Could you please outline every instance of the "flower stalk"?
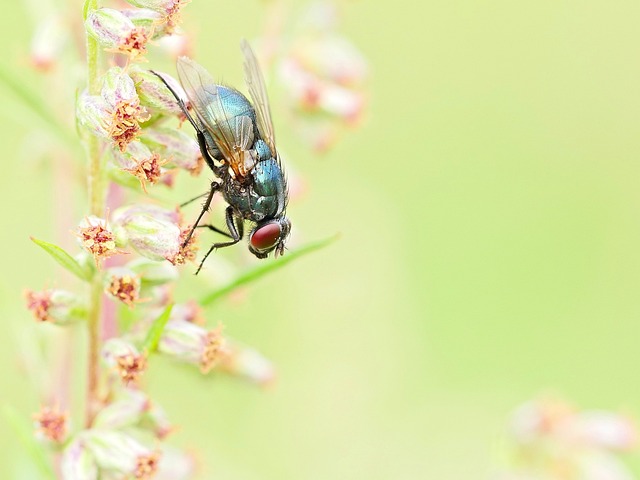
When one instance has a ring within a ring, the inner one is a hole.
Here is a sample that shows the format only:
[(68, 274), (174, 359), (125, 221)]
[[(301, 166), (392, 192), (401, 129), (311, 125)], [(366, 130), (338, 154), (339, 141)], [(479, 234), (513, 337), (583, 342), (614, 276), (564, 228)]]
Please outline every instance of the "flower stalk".
[[(89, 305), (87, 322), (88, 336), (88, 360), (87, 364), (88, 376), (87, 386), (85, 423), (87, 427), (91, 425), (99, 404), (100, 339), (102, 302), (102, 284), (99, 276), (95, 274), (90, 285)], [(105, 196), (104, 177), (102, 168), (100, 139), (94, 135), (89, 135), (86, 139), (89, 169), (88, 176), (88, 187), (90, 207), (90, 214), (99, 217), (103, 216), (105, 212)], [(87, 80), (90, 94), (97, 96), (100, 92), (100, 79), (99, 70), (100, 48), (96, 39), (90, 35), (87, 35), (86, 51), (87, 55)], [(98, 0), (87, 0), (85, 6), (85, 16), (98, 8)]]

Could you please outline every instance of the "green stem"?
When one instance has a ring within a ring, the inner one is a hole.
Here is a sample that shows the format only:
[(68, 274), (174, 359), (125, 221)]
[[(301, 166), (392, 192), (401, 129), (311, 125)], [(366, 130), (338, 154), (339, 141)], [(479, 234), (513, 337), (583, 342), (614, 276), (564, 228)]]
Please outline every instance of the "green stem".
[[(102, 288), (100, 275), (95, 275), (90, 285), (90, 301), (88, 319), (88, 375), (86, 409), (86, 426), (90, 427), (99, 404), (99, 361), (102, 306)], [(90, 214), (100, 217), (105, 215), (105, 176), (102, 168), (101, 149), (100, 141), (96, 136), (90, 135), (87, 140), (87, 149), (89, 165), (88, 176), (88, 186)], [(100, 94), (100, 77), (99, 73), (100, 49), (96, 40), (87, 34), (87, 79), (90, 94), (95, 95)], [(85, 0), (84, 15), (98, 8), (98, 0)]]

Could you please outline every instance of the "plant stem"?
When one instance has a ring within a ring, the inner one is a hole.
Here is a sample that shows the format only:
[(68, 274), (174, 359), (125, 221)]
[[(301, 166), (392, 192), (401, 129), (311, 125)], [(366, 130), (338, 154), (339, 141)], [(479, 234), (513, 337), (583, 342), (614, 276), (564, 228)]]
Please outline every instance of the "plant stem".
[[(86, 426), (90, 427), (99, 403), (99, 360), (102, 307), (102, 288), (100, 275), (95, 274), (91, 282), (90, 289), (90, 299), (88, 319), (88, 376), (86, 406)], [(87, 139), (87, 148), (89, 168), (88, 175), (89, 210), (91, 215), (102, 217), (105, 212), (105, 199), (104, 176), (102, 169), (100, 140), (95, 136), (91, 135)], [(87, 79), (90, 94), (95, 95), (100, 94), (99, 58), (100, 50), (97, 41), (87, 34)], [(98, 8), (98, 0), (86, 0), (85, 7), (85, 15)]]

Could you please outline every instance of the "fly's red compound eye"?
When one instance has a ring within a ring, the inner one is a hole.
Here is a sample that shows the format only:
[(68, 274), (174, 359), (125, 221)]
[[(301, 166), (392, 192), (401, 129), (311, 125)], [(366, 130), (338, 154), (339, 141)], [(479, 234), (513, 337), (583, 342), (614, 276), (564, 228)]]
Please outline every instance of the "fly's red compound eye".
[(282, 231), (280, 224), (276, 222), (272, 222), (264, 225), (255, 230), (251, 236), (250, 242), (254, 249), (261, 251), (269, 250), (275, 246), (279, 240)]

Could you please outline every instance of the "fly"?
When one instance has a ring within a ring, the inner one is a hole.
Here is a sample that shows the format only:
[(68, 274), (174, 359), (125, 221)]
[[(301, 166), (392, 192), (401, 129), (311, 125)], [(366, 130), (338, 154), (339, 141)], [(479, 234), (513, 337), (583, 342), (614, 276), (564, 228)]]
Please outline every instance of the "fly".
[[(243, 40), (240, 45), (244, 56), (244, 67), (245, 79), (252, 102), (236, 89), (215, 83), (211, 75), (201, 66), (187, 57), (180, 57), (177, 62), (178, 77), (195, 116), (190, 112), (184, 101), (162, 76), (154, 72), (170, 90), (184, 114), (194, 128), (203, 158), (217, 178), (212, 183), (198, 218), (183, 243), (184, 248), (197, 228), (204, 227), (229, 237), (229, 241), (214, 243), (205, 255), (196, 272), (200, 271), (205, 260), (214, 249), (235, 245), (244, 237), (244, 221), (252, 222), (248, 246), (250, 252), (259, 258), (265, 258), (274, 250), (276, 256), (283, 255), (291, 224), (285, 213), (288, 200), (288, 189), (279, 155), (276, 148), (274, 129), (264, 80), (256, 56), (247, 41)], [(203, 216), (209, 209), (215, 193), (220, 191), (228, 205), (224, 212), (228, 233), (211, 225), (199, 225)]]

